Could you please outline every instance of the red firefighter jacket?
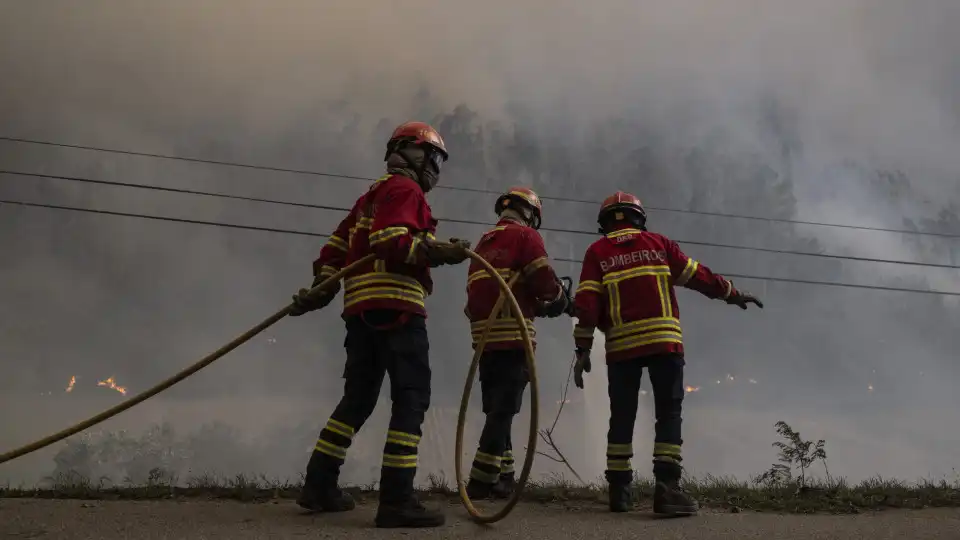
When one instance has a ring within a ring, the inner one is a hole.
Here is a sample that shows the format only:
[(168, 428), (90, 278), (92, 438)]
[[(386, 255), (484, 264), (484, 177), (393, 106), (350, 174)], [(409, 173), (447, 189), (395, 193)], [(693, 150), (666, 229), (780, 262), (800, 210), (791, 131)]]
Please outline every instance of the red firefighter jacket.
[(576, 346), (591, 349), (595, 328), (602, 330), (606, 338), (606, 358), (608, 362), (664, 353), (683, 353), (682, 334), (674, 286), (682, 286), (695, 290), (712, 299), (725, 299), (735, 292), (732, 282), (711, 272), (709, 268), (686, 256), (675, 242), (660, 234), (624, 227), (595, 242), (587, 249), (575, 298), (577, 321), (574, 332)]
[[(500, 219), (495, 228), (484, 234), (474, 250), (496, 268), (503, 279), (508, 281), (518, 272), (522, 275), (512, 289), (526, 321), (529, 335), (533, 339), (536, 334), (533, 322), (537, 304), (558, 299), (563, 292), (556, 275), (549, 262), (542, 238), (536, 230), (511, 219)], [(474, 348), (482, 335), (489, 316), (501, 293), (499, 285), (478, 262), (472, 261), (468, 271), (467, 288), (467, 304), (464, 311), (470, 321)], [(505, 304), (494, 324), (484, 350), (521, 349), (523, 345), (519, 327), (514, 319), (509, 305)]]
[(433, 286), (428, 262), (418, 247), (425, 237), (433, 240), (437, 222), (433, 217), (421, 187), (413, 180), (403, 176), (388, 174), (377, 181), (354, 205), (347, 217), (343, 219), (314, 262), (314, 276), (329, 277), (344, 267), (371, 253), (377, 255), (374, 261), (363, 265), (353, 274), (344, 279), (344, 318), (374, 309), (390, 309), (426, 317), (424, 300), (432, 291)]

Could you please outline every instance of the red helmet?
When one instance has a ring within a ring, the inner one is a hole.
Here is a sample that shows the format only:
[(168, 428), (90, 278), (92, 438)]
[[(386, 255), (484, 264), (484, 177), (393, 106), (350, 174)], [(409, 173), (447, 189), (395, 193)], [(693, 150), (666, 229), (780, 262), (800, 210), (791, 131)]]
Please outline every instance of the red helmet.
[(407, 142), (419, 146), (426, 145), (436, 151), (442, 157), (442, 161), (446, 161), (449, 157), (449, 155), (442, 138), (438, 132), (431, 126), (427, 123), (415, 121), (411, 121), (402, 124), (395, 129), (389, 139), (387, 145), (387, 151), (385, 159), (398, 148), (399, 142)]
[(496, 200), (495, 212), (499, 214), (504, 207), (509, 207), (513, 201), (519, 202), (529, 206), (533, 213), (531, 226), (535, 229), (539, 229), (542, 217), (542, 204), (540, 198), (531, 188), (515, 186), (510, 188)]
[(624, 212), (632, 212), (638, 214), (641, 220), (645, 221), (647, 216), (640, 199), (633, 195), (622, 191), (619, 191), (603, 200), (598, 216), (598, 222), (602, 226), (605, 219), (611, 212), (619, 211)]

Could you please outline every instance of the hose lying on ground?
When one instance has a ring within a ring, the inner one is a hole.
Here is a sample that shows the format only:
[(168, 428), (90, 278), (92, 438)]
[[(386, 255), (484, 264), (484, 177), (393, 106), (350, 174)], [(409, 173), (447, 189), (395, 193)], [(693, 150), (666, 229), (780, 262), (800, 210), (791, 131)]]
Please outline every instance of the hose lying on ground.
[[(479, 523), (492, 523), (503, 519), (510, 513), (519, 500), (531, 469), (536, 447), (539, 409), (539, 397), (533, 346), (527, 329), (526, 322), (511, 289), (517, 278), (515, 275), (509, 285), (487, 261), (472, 251), (466, 250), (468, 257), (481, 264), (498, 283), (501, 293), (477, 347), (465, 386), (457, 427), (456, 452), (456, 476), (461, 500), (473, 520)], [(494, 320), (507, 300), (519, 326), (525, 349), (531, 384), (531, 406), (530, 429), (526, 457), (515, 489), (511, 497), (502, 509), (493, 515), (483, 515), (473, 505), (466, 493), (461, 470), (463, 433), (470, 394), (478, 366), (480, 355), (489, 336)], [(41, 449), (107, 420), (168, 389), (213, 363), (282, 319), (289, 314), (294, 304), (290, 304), (261, 322), (229, 343), (159, 384), (111, 408), (61, 431), (0, 455), (0, 465)], [(310, 292), (317, 292), (339, 281), (352, 273), (360, 266), (373, 260), (374, 255), (369, 255), (346, 267), (313, 288)]]

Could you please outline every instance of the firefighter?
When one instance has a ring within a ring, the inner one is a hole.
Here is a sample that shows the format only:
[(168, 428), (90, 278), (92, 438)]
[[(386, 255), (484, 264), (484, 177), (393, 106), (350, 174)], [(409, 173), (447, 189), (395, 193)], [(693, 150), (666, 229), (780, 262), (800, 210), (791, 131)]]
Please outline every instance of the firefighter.
[(598, 218), (602, 237), (587, 249), (575, 298), (575, 313), (578, 319), (574, 332), (576, 348), (575, 384), (583, 389), (583, 372), (590, 372), (590, 353), (595, 327), (604, 332), (611, 416), (607, 438), (607, 463), (605, 475), (609, 485), (609, 507), (612, 512), (626, 512), (632, 505), (630, 487), (633, 477), (630, 461), (634, 454), (632, 444), (642, 372), (646, 368), (652, 384), (655, 407), (655, 441), (653, 451), (653, 470), (655, 478), (654, 513), (668, 515), (694, 515), (699, 507), (698, 503), (679, 486), (681, 475), (681, 417), (684, 394), (683, 375), (684, 359), (679, 313), (674, 287), (681, 286), (694, 290), (712, 299), (721, 299), (744, 310), (749, 303), (764, 307), (759, 299), (734, 287), (731, 282), (683, 253), (677, 243), (663, 235), (647, 231), (645, 211), (638, 197), (618, 191), (602, 203)]
[[(524, 346), (519, 328), (509, 308), (505, 307), (496, 318), (479, 361), (479, 372), (483, 410), (486, 418), (466, 489), (469, 496), (477, 499), (509, 497), (515, 486), (515, 472), (511, 438), (512, 420), (521, 408), (523, 394), (529, 378)], [(543, 241), (538, 231), (542, 216), (541, 200), (533, 190), (522, 187), (512, 187), (495, 201), (495, 212), (500, 216), (497, 225), (482, 236), (476, 248), (477, 253), (493, 265), (507, 282), (519, 272), (520, 277), (513, 289), (527, 324), (527, 330), (532, 339), (535, 335), (533, 320), (536, 316), (555, 317), (572, 310), (572, 303), (549, 262)], [(501, 293), (497, 283), (479, 263), (473, 261), (468, 270), (466, 315), (470, 321), (474, 349), (484, 332), (489, 317)]]
[[(450, 244), (437, 243), (434, 236), (436, 222), (424, 195), (437, 185), (441, 164), (449, 158), (441, 136), (428, 124), (410, 121), (397, 127), (388, 141), (385, 157), (387, 171), (357, 202), (326, 243), (313, 265), (314, 286), (353, 262), (371, 253), (377, 258), (343, 280), (346, 362), (343, 377), (345, 381), (343, 397), (324, 426), (307, 466), (306, 477), (297, 503), (308, 510), (334, 512), (352, 510), (356, 503), (338, 487), (339, 474), (352, 440), (376, 407), (384, 375), (390, 374), (392, 409), (382, 460), (377, 527), (435, 527), (444, 524), (444, 514), (422, 507), (413, 492), (422, 423), (430, 402), (431, 383), (424, 299), (432, 292), (431, 267), (464, 262), (469, 242), (452, 239)], [(340, 290), (340, 285), (316, 296), (303, 289), (294, 298), (293, 317), (327, 306)]]

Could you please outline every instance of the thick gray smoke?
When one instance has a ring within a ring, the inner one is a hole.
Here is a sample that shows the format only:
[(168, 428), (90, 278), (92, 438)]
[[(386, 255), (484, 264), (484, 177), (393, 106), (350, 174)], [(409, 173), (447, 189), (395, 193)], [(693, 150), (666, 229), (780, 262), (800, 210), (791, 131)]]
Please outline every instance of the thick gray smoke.
[[(440, 2), (390, 2), (209, 0), (0, 2), (0, 135), (362, 176), (378, 176), (385, 137), (396, 123), (414, 118), (435, 122), (452, 151), (441, 185), (493, 189), (524, 183), (550, 195), (600, 200), (614, 189), (631, 190), (653, 206), (960, 234), (960, 37), (953, 31), (960, 7), (954, 0), (759, 0)], [(309, 277), (323, 239), (0, 205), (0, 447), (19, 445), (116, 403), (123, 396), (96, 383), (109, 377), (135, 394), (207, 353), (280, 307)], [(958, 441), (957, 301), (944, 297), (737, 279), (738, 284), (762, 295), (769, 309), (745, 312), (680, 292), (688, 352), (686, 423), (686, 462), (692, 471), (747, 476), (773, 461), (773, 422), (786, 419), (808, 437), (826, 438), (832, 473), (861, 478), (876, 474), (911, 478), (949, 474)], [(187, 382), (102, 426), (140, 433), (165, 420), (175, 431), (150, 435), (157, 449), (188, 447), (171, 467), (194, 474), (250, 472), (294, 478), (340, 391), (343, 329), (336, 308), (285, 322)], [(959, 264), (959, 240), (721, 218), (651, 210), (651, 227), (679, 240), (686, 251), (719, 272), (957, 291), (957, 271), (790, 256), (690, 245), (685, 240)], [(347, 207), (367, 184), (361, 181), (226, 167), (0, 141), (0, 169), (225, 192)], [(1, 175), (0, 198), (327, 233), (341, 213)], [(438, 270), (438, 293), (430, 303), (435, 412), (429, 417), (422, 469), (452, 475), (451, 431), (471, 347), (461, 311), (466, 268)], [(603, 429), (583, 440), (584, 425), (603, 425), (607, 418), (574, 389), (557, 436), (576, 468), (592, 478), (602, 469)], [(544, 415), (552, 416), (572, 353), (569, 320), (541, 322), (539, 364)], [(492, 196), (440, 189), (429, 196), (438, 217), (491, 220)], [(385, 406), (359, 437), (351, 480), (373, 481)], [(593, 231), (596, 205), (546, 201), (545, 226)], [(0, 478), (31, 482), (52, 470), (58, 446), (0, 468)], [(578, 259), (594, 236), (544, 233), (553, 256)], [(647, 394), (637, 427), (637, 468), (643, 472), (652, 439), (652, 402)], [(477, 238), (484, 227), (445, 223), (440, 235)], [(137, 476), (144, 465), (110, 466), (105, 473)], [(603, 394), (602, 376), (588, 375), (588, 395)], [(579, 274), (578, 265), (556, 263), (560, 274)], [(538, 472), (560, 470), (540, 459)]]

